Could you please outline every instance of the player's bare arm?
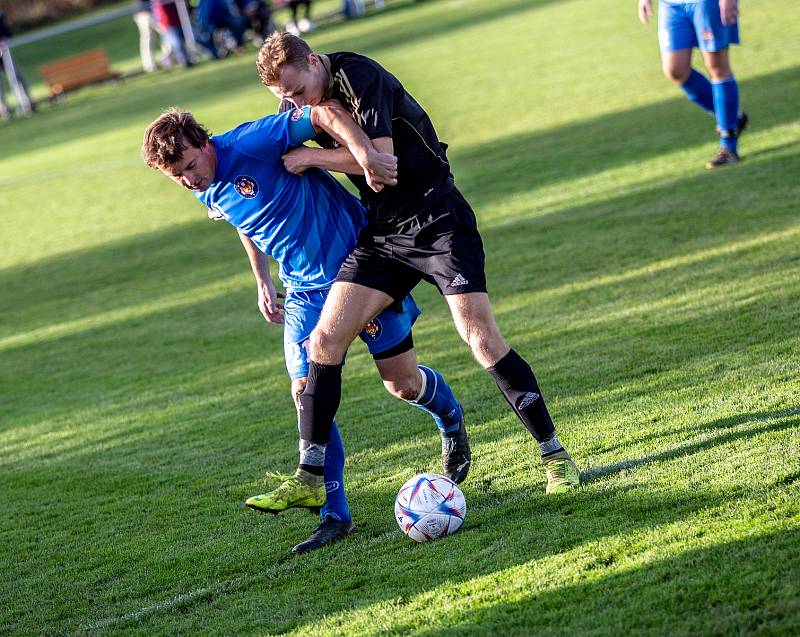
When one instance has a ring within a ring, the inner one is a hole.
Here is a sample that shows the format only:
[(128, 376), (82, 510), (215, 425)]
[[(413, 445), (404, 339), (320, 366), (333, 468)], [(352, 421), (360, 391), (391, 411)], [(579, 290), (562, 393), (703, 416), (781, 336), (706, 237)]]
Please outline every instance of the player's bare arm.
[(381, 190), (384, 185), (397, 185), (397, 159), (393, 156), (385, 156), (373, 143), (359, 126), (355, 123), (350, 115), (338, 102), (330, 100), (321, 103), (313, 108), (311, 112), (311, 122), (316, 130), (323, 130), (348, 149), (364, 172), (368, 185), (377, 192)]
[[(286, 170), (294, 174), (303, 174), (308, 168), (315, 167), (334, 172), (356, 175), (363, 173), (363, 169), (345, 146), (334, 149), (327, 149), (303, 146), (291, 150), (282, 157)], [(384, 157), (393, 157), (391, 139), (387, 137), (371, 140), (376, 148), (389, 148), (390, 150), (380, 155)]]
[(271, 278), (269, 264), (269, 257), (256, 247), (250, 238), (242, 233), (238, 233), (243, 246), (250, 262), (253, 273), (256, 280), (258, 291), (258, 299), (257, 304), (259, 310), (268, 323), (284, 323), (283, 305), (279, 303), (279, 299), (286, 298), (284, 294), (277, 291)]
[(739, 14), (738, 5), (738, 0), (720, 0), (719, 3), (722, 25), (732, 25), (736, 23)]
[(647, 26), (649, 19), (653, 14), (652, 4), (651, 0), (639, 0), (638, 7), (638, 13), (640, 21)]

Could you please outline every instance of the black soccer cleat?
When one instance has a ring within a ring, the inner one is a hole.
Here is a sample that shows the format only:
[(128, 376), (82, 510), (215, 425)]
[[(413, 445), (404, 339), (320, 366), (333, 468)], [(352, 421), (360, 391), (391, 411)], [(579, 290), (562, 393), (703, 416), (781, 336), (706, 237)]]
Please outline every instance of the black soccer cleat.
[(463, 417), (458, 431), (450, 433), (441, 432), (442, 442), (441, 451), (442, 463), (445, 476), (457, 484), (463, 482), (467, 476), (471, 463), (471, 452), (465, 424)]
[(710, 170), (726, 165), (738, 163), (740, 160), (739, 156), (735, 153), (721, 146), (717, 150), (714, 157), (706, 163), (706, 168)]
[(747, 126), (749, 119), (747, 112), (741, 111), (738, 117), (737, 130), (737, 137), (740, 136)]
[(323, 547), (344, 538), (355, 530), (355, 524), (351, 521), (341, 522), (330, 516), (326, 516), (309, 537), (308, 539), (294, 546), (290, 551), (294, 554), (298, 554), (307, 553)]

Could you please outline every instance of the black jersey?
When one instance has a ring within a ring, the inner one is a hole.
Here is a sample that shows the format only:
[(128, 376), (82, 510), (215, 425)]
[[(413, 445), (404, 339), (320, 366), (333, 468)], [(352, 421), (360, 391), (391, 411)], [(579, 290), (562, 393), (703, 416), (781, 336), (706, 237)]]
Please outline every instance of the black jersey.
[[(363, 175), (347, 175), (359, 190), (363, 202), (369, 206), (372, 219), (379, 222), (412, 217), (453, 188), (453, 179), (445, 151), (447, 145), (439, 141), (430, 118), (396, 78), (372, 59), (348, 51), (320, 56), (328, 71), (331, 79), (326, 97), (341, 102), (370, 138), (393, 137), (394, 153), (398, 159), (398, 184), (376, 193), (369, 188)], [(326, 134), (314, 138), (322, 147), (333, 148), (338, 144)]]

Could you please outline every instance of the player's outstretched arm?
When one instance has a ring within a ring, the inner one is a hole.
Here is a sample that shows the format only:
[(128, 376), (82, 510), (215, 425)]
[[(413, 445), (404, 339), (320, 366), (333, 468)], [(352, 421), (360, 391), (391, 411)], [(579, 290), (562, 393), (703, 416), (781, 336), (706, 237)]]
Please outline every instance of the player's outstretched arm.
[(252, 270), (256, 280), (258, 291), (258, 299), (257, 304), (260, 312), (269, 323), (284, 323), (284, 318), (282, 312), (284, 306), (279, 303), (279, 299), (286, 298), (284, 294), (277, 291), (271, 278), (269, 266), (269, 257), (258, 249), (249, 237), (239, 232), (240, 239), (250, 262)]
[(311, 114), (311, 122), (315, 129), (323, 130), (348, 149), (364, 173), (370, 187), (377, 192), (381, 190), (384, 185), (397, 185), (397, 157), (380, 152), (366, 134), (353, 120), (349, 113), (337, 102), (331, 100), (322, 103), (312, 109)]
[(647, 26), (649, 19), (653, 14), (652, 5), (652, 0), (639, 0), (638, 7), (638, 13), (640, 21)]

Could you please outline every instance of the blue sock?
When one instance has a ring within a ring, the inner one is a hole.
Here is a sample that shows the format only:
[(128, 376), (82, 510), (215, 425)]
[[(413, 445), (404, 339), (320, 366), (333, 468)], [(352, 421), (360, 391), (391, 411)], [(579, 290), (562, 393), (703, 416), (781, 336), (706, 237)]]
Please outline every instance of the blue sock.
[(425, 377), (425, 387), (422, 397), (417, 401), (408, 401), (411, 405), (424, 411), (431, 415), (440, 431), (451, 433), (459, 430), (462, 417), (462, 410), (451, 389), (439, 372), (430, 368), (421, 365), (417, 367)]
[(681, 87), (689, 99), (713, 117), (715, 114), (715, 107), (714, 96), (711, 83), (705, 75), (692, 68), (690, 75)]
[(341, 522), (349, 521), (351, 517), (345, 494), (343, 472), (345, 457), (343, 443), (337, 426), (334, 420), (326, 450), (324, 468), (324, 479), (327, 493), (326, 502), (320, 513), (323, 519), (326, 515), (333, 517)]
[(721, 132), (720, 144), (732, 152), (737, 153), (737, 141), (736, 132), (738, 125), (739, 101), (738, 85), (733, 75), (724, 80), (712, 83), (713, 93), (717, 124)]

